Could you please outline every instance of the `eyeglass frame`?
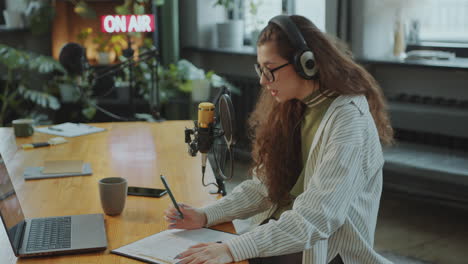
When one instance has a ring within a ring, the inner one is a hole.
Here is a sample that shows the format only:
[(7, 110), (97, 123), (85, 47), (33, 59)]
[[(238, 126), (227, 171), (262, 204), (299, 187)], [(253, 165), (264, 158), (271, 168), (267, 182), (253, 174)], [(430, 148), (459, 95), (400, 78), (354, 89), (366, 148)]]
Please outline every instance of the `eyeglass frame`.
[[(278, 70), (285, 67), (290, 64), (292, 63), (288, 62), (272, 69), (262, 67), (257, 63), (254, 64), (255, 70), (260, 79), (262, 76), (262, 74), (266, 78), (268, 82), (274, 82), (275, 80), (275, 76), (273, 73)], [(264, 72), (266, 71), (262, 69), (266, 69), (271, 74), (272, 78), (272, 80), (269, 80), (267, 76)]]

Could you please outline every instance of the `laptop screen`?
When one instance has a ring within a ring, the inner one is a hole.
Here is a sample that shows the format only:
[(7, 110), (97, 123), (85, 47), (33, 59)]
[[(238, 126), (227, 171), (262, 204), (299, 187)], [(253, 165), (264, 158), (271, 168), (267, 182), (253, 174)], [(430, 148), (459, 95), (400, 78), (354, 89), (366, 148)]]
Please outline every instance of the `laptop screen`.
[(22, 228), (24, 224), (24, 216), (18, 198), (16, 194), (12, 183), (3, 159), (0, 153), (0, 212), (1, 218), (6, 229), (10, 242), (12, 245), (14, 250), (17, 251), (17, 247), (20, 237), (22, 234)]

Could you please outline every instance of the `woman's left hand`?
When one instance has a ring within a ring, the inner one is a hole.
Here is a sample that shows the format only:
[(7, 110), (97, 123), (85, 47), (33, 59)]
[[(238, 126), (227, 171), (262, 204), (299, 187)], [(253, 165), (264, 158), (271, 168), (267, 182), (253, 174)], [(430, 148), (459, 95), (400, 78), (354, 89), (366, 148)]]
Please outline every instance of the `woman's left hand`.
[(202, 243), (191, 247), (187, 250), (179, 254), (176, 258), (181, 260), (176, 264), (222, 264), (229, 263), (234, 261), (230, 250), (226, 244), (220, 243)]

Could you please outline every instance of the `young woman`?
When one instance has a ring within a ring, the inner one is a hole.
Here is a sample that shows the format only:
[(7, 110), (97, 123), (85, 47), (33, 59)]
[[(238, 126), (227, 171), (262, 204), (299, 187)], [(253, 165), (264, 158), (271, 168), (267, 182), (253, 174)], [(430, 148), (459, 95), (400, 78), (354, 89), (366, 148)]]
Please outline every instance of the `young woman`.
[(370, 263), (374, 264), (391, 263), (373, 250), (374, 234), (382, 186), (382, 168), (384, 162), (381, 145), (392, 143), (393, 132), (386, 111), (383, 95), (375, 80), (361, 67), (354, 62), (347, 52), (343, 52), (310, 21), (300, 16), (277, 16), (271, 20), (259, 36), (256, 71), (259, 75), (262, 91), (256, 107), (249, 120), (253, 135), (253, 179), (241, 183), (228, 195), (214, 204), (200, 209), (182, 205), (184, 220), (178, 219), (176, 210), (169, 208), (165, 213), (170, 228), (195, 229), (241, 218), (253, 217), (256, 226), (249, 231), (231, 240), (220, 243), (199, 244), (178, 255), (179, 263), (226, 263), (248, 259), (250, 263), (324, 264), (329, 263)]

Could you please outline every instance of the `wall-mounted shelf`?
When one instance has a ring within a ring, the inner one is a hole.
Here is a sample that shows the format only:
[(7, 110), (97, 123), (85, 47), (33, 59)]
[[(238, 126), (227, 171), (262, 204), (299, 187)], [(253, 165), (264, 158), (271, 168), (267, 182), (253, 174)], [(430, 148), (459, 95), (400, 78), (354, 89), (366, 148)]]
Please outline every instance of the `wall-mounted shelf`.
[(29, 30), (29, 28), (9, 28), (5, 26), (7, 25), (0, 25), (0, 33), (5, 32), (28, 32)]
[(256, 56), (256, 50), (251, 46), (243, 46), (243, 48), (239, 49), (219, 48), (192, 47), (188, 47), (182, 48), (186, 51), (198, 52), (217, 53), (227, 54), (238, 55), (247, 55)]
[(401, 60), (394, 58), (358, 58), (357, 61), (362, 64), (381, 65), (392, 65), (401, 66), (420, 67), (424, 67), (448, 69), (468, 69), (468, 58), (456, 58), (449, 60), (427, 60), (423, 59), (415, 60)]
[[(422, 67), (438, 68), (447, 69), (468, 69), (468, 58), (457, 58), (459, 57), (449, 60), (427, 60), (423, 59), (417, 60), (401, 60), (394, 58), (357, 58), (356, 61), (361, 64), (380, 65), (394, 65), (399, 66)], [(182, 49), (189, 52), (219, 53), (217, 54), (247, 55), (256, 56), (256, 50), (251, 46), (245, 46), (241, 49), (216, 48), (186, 47)]]

